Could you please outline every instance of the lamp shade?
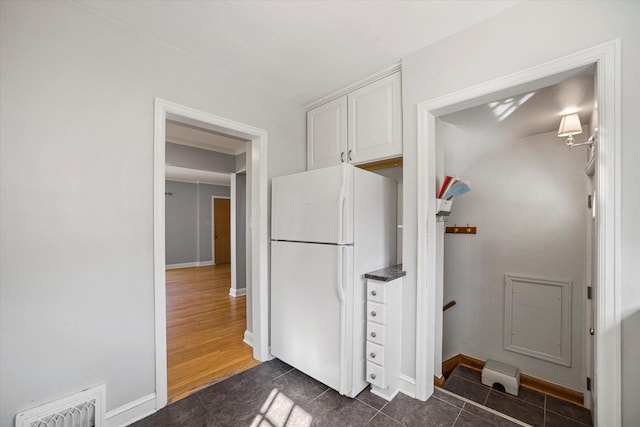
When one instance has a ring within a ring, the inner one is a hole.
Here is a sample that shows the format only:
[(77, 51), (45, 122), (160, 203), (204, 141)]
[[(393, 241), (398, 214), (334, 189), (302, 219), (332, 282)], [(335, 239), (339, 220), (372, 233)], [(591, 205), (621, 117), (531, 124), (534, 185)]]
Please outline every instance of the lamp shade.
[(579, 117), (577, 113), (573, 113), (562, 117), (560, 125), (558, 132), (558, 137), (569, 136), (582, 133), (582, 128)]

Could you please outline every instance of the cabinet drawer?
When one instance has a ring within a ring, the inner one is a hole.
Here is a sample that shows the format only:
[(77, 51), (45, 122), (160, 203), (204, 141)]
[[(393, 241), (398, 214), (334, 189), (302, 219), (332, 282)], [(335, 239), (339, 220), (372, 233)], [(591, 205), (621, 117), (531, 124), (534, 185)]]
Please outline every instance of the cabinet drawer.
[(373, 342), (377, 344), (384, 345), (385, 343), (385, 326), (383, 325), (371, 322), (367, 322), (367, 340)]
[(384, 347), (374, 343), (367, 341), (366, 346), (366, 356), (367, 360), (375, 363), (381, 366), (385, 366), (385, 351)]
[(383, 388), (387, 387), (386, 377), (384, 368), (374, 363), (367, 361), (366, 368), (366, 378), (368, 382), (378, 387)]
[(386, 302), (385, 295), (385, 284), (371, 281), (367, 281), (367, 299), (369, 300), (383, 303)]
[(384, 324), (385, 320), (385, 306), (382, 304), (370, 301), (367, 301), (367, 320), (375, 322)]

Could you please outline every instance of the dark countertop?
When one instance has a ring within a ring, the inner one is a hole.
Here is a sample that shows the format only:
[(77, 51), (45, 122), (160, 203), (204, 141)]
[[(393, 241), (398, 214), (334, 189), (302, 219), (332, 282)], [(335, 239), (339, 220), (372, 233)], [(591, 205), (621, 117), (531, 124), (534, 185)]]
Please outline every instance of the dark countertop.
[(385, 282), (389, 282), (398, 278), (405, 276), (406, 272), (402, 270), (402, 264), (399, 264), (392, 266), (381, 269), (367, 273), (363, 276), (367, 279), (371, 279)]

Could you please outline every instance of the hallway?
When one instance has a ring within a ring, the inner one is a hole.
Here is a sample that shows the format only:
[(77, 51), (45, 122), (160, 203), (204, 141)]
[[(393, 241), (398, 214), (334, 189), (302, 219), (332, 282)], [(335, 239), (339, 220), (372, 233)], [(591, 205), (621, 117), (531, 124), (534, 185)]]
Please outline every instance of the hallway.
[(169, 403), (183, 398), (205, 387), (259, 364), (252, 356), (252, 348), (242, 341), (246, 327), (246, 296), (234, 297), (229, 296), (230, 280), (230, 263), (216, 266), (196, 267), (170, 270), (166, 271), (168, 396)]

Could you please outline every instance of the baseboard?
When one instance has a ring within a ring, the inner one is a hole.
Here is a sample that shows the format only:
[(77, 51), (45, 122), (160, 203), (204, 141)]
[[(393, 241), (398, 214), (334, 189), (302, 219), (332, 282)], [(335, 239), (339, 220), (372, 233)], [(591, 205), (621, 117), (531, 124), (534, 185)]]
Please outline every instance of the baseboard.
[[(584, 397), (583, 393), (560, 385), (522, 373), (520, 375), (520, 382), (521, 386), (554, 396), (561, 399), (580, 405), (584, 405)], [(459, 364), (476, 370), (481, 371), (486, 362), (463, 354), (460, 354), (442, 363), (444, 372), (450, 368), (450, 372)]]
[(172, 264), (168, 264), (165, 266), (165, 270), (166, 270), (195, 267), (207, 266), (214, 265), (214, 263), (211, 259), (211, 261), (193, 262), (182, 263)]
[(128, 403), (106, 413), (106, 427), (122, 427), (127, 426), (143, 418), (156, 412), (157, 408), (155, 392)]
[(398, 387), (399, 385), (399, 391), (408, 396), (416, 399), (416, 383), (415, 379), (407, 376), (401, 373), (398, 378), (399, 380)]
[(444, 376), (438, 377), (434, 375), (434, 386), (441, 388), (444, 388), (445, 382), (445, 378)]
[(447, 378), (455, 368), (458, 364), (460, 364), (461, 355), (459, 354), (447, 360), (442, 363), (442, 372), (444, 377)]
[(233, 297), (245, 296), (246, 294), (246, 287), (242, 287), (244, 288), (230, 288), (229, 295)]
[(252, 347), (253, 347), (253, 334), (249, 330), (245, 330), (243, 342), (247, 344)]

